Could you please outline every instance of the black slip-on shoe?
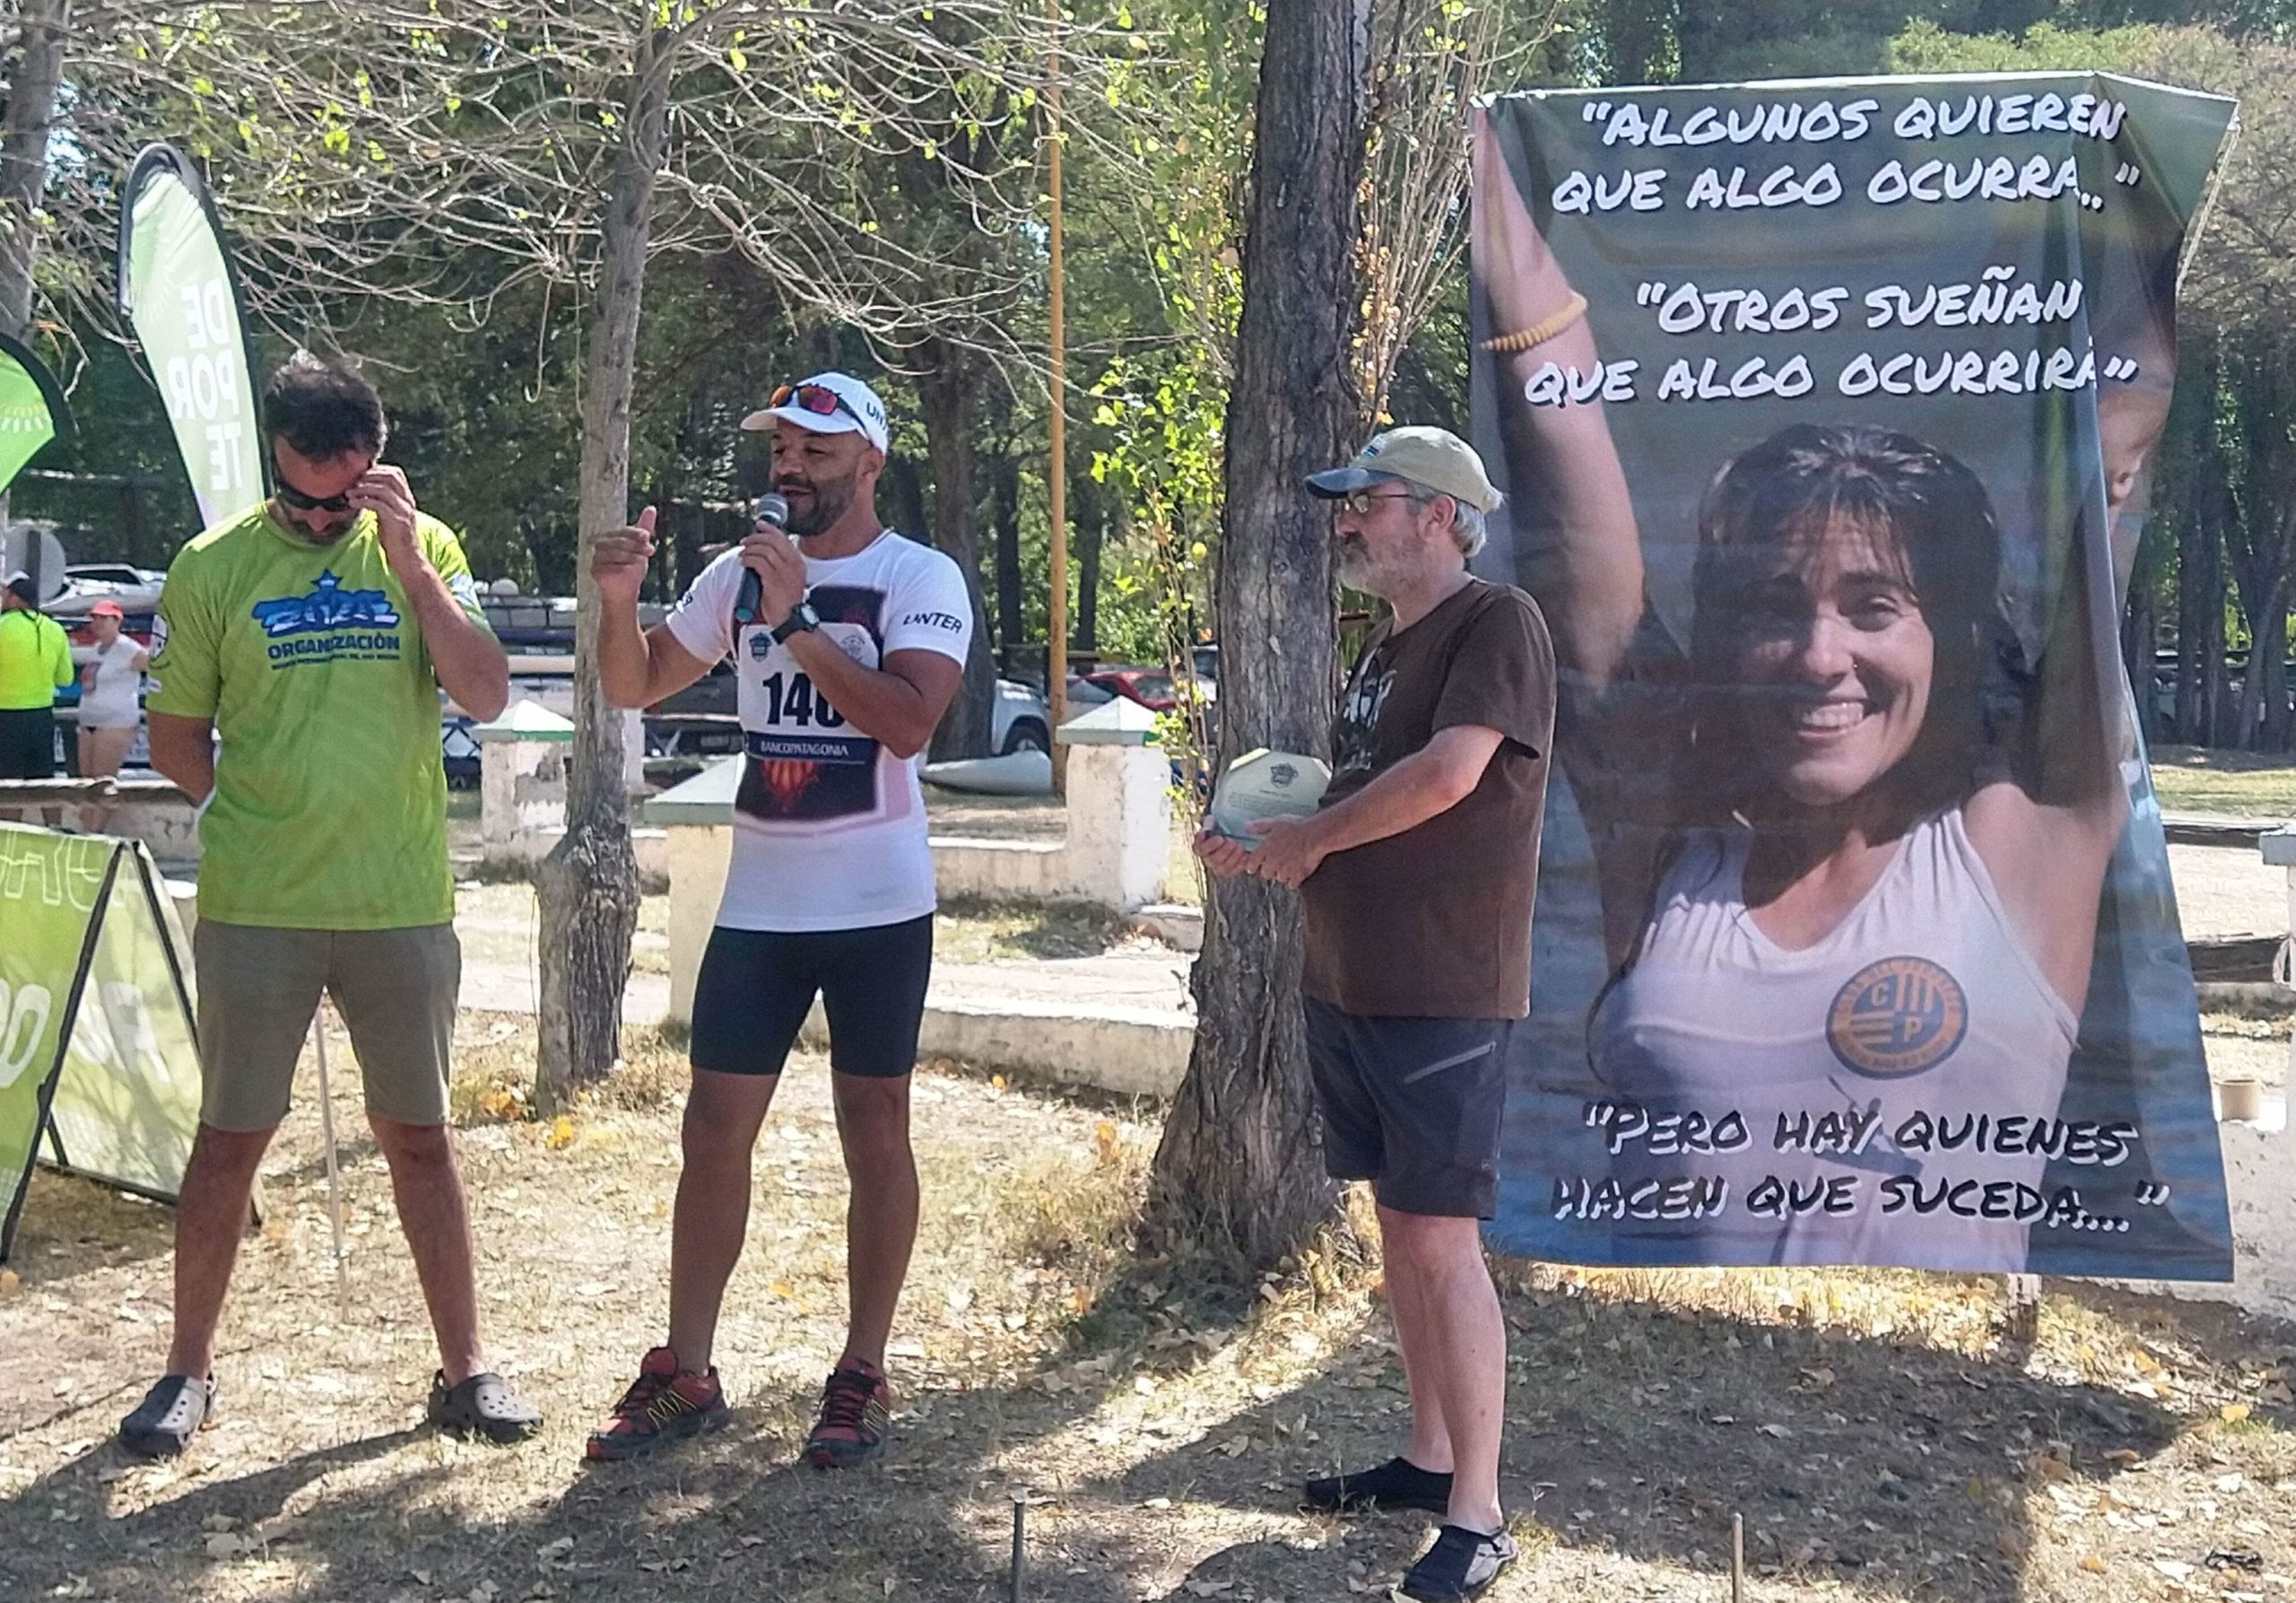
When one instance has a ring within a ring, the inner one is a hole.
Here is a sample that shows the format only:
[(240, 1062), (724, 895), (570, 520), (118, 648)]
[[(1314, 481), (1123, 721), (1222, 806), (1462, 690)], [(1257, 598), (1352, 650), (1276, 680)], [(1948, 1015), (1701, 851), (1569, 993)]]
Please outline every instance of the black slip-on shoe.
[(186, 1375), (171, 1374), (162, 1377), (120, 1424), (117, 1437), (122, 1448), (134, 1456), (150, 1459), (178, 1456), (185, 1451), (193, 1436), (213, 1419), (217, 1398), (217, 1386), (212, 1375), (203, 1381)]
[(1518, 1555), (1518, 1546), (1504, 1530), (1491, 1535), (1448, 1524), (1442, 1526), (1433, 1545), (1407, 1572), (1401, 1584), (1403, 1594), (1421, 1603), (1457, 1603), (1481, 1595)]
[(1315, 1511), (1343, 1513), (1412, 1510), (1441, 1515), (1448, 1511), (1453, 1478), (1451, 1473), (1426, 1470), (1398, 1455), (1376, 1468), (1306, 1481), (1302, 1493), (1302, 1507)]

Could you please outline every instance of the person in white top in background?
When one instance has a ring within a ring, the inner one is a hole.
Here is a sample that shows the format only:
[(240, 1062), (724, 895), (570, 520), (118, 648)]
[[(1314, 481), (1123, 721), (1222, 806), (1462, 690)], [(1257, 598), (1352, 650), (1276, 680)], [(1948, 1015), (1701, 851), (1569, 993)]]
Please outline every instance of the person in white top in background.
[[(704, 569), (663, 625), (640, 632), (636, 603), (655, 546), (653, 510), (596, 543), (592, 564), (603, 596), (601, 679), (615, 706), (645, 707), (692, 683), (730, 653), (746, 745), (726, 891), (695, 990), (682, 1173), (674, 1222), (667, 1341), (644, 1355), (638, 1379), (589, 1439), (589, 1458), (628, 1459), (723, 1420), (726, 1407), (711, 1358), (723, 1291), (744, 1245), (752, 1149), (794, 1040), (818, 994), (828, 1017), (837, 1123), (853, 1189), (848, 1226), (850, 1327), (804, 1456), (821, 1469), (860, 1464), (882, 1451), (891, 1407), (884, 1352), (917, 1229), (919, 1191), (909, 1139), (909, 1085), (931, 963), (935, 889), (918, 769), (922, 753), (958, 689), (973, 623), (969, 589), (951, 558), (886, 528), (874, 504), (889, 441), (884, 404), (865, 384), (839, 372), (783, 388), (743, 426), (775, 432), (774, 487), (789, 503), (787, 533), (767, 525)], [(755, 578), (753, 621), (734, 617), (749, 579)]]
[[(125, 612), (117, 602), (106, 599), (96, 602), (90, 613), (92, 645), (74, 650), (74, 661), (81, 664), (81, 696), (77, 710), (78, 772), (83, 779), (116, 777), (142, 723), (140, 691), (150, 653), (123, 632)], [(83, 829), (98, 833), (109, 823), (117, 804), (108, 803), (81, 808), (80, 819)]]

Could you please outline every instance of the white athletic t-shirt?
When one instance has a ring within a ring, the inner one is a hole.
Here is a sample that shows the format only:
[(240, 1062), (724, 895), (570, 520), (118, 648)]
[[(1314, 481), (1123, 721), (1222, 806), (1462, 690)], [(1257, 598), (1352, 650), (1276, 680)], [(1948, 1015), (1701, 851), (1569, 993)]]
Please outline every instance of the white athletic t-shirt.
[[(678, 644), (706, 663), (733, 653), (746, 751), (736, 797), (733, 851), (717, 923), (751, 930), (800, 931), (865, 928), (905, 921), (934, 912), (938, 902), (919, 773), (923, 758), (900, 759), (846, 722), (764, 625), (735, 627), (732, 616), (744, 573), (737, 549), (722, 554), (699, 575), (665, 622)], [(963, 663), (973, 629), (970, 596), (957, 564), (945, 554), (888, 529), (861, 553), (834, 560), (806, 559), (810, 602), (822, 620), (822, 633), (873, 670), (891, 652), (925, 649)]]
[(135, 728), (139, 723), (141, 711), (139, 700), (142, 675), (134, 667), (134, 657), (144, 648), (135, 640), (122, 633), (109, 649), (83, 648), (85, 663), (96, 665), (93, 686), (83, 691), (79, 705), (78, 722), (82, 728)]

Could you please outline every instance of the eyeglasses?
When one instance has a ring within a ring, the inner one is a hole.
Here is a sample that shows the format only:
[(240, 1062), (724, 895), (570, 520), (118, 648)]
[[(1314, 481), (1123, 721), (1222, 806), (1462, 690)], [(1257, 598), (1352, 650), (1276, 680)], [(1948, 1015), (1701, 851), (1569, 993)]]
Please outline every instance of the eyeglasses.
[(829, 416), (842, 412), (857, 423), (865, 422), (856, 411), (834, 390), (826, 386), (815, 384), (793, 385), (784, 383), (774, 391), (769, 404), (770, 407), (778, 409), (793, 403), (801, 410), (819, 415)]
[(1422, 503), (1425, 498), (1408, 491), (1384, 492), (1355, 492), (1338, 499), (1338, 506), (1354, 516), (1364, 517), (1371, 515), (1375, 503), (1391, 500), (1405, 500)]
[(314, 497), (279, 479), (274, 484), (274, 492), (278, 499), (289, 507), (306, 511), (340, 512), (351, 510), (352, 504), (347, 492), (326, 498)]

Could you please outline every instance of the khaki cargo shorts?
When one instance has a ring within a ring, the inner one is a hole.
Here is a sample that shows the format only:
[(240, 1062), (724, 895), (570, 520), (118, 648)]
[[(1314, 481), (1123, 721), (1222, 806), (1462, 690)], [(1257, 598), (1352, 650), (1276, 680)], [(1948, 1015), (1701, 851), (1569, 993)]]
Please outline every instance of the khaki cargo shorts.
[(369, 1112), (408, 1125), (442, 1125), (448, 1120), (448, 1083), (460, 971), (460, 946), (451, 924), (362, 932), (239, 927), (201, 919), (194, 928), (204, 1124), (223, 1130), (255, 1131), (277, 1126), (289, 1110), (294, 1072), (323, 992), (333, 998), (351, 1036)]

